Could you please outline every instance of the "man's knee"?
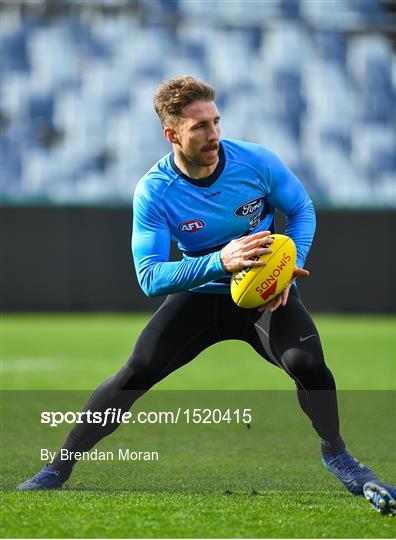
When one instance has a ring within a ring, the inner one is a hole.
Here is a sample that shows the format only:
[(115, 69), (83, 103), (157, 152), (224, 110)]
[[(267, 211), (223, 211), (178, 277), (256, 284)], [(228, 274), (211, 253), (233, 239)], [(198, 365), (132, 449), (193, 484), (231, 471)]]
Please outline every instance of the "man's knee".
[(115, 376), (119, 387), (127, 389), (143, 389), (152, 385), (154, 380), (156, 371), (153, 365), (153, 360), (149, 354), (139, 354), (133, 353), (128, 360)]
[(294, 348), (296, 349), (290, 349), (283, 354), (282, 359), (283, 363), (286, 367), (288, 372), (294, 377), (299, 379), (307, 376), (311, 377), (321, 373), (326, 368), (323, 356), (319, 352), (315, 354), (305, 350)]
[(152, 378), (154, 374), (158, 374), (161, 370), (161, 366), (165, 363), (168, 356), (168, 349), (164, 331), (160, 331), (154, 328), (149, 324), (141, 333), (128, 360), (122, 369), (125, 378), (136, 380), (144, 380), (147, 378)]

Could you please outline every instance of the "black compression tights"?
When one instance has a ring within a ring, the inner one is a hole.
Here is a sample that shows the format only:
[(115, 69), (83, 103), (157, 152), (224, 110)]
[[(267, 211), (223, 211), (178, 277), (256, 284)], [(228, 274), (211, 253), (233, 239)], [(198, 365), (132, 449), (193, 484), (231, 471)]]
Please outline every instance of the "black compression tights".
[[(339, 434), (339, 421), (334, 378), (324, 361), (319, 335), (309, 314), (298, 296), (297, 289), (292, 286), (287, 306), (279, 308), (272, 314), (238, 308), (228, 295), (185, 292), (169, 295), (142, 332), (128, 361), (116, 374), (104, 382), (94, 391), (84, 410), (101, 411), (112, 408), (128, 411), (134, 402), (155, 384), (177, 369), (191, 361), (201, 352), (214, 343), (228, 339), (238, 339), (248, 342), (261, 356), (284, 370), (296, 382), (299, 404), (311, 421), (322, 442), (322, 450), (336, 454), (345, 447)], [(62, 447), (73, 452), (89, 450), (104, 437), (112, 433), (119, 425), (113, 423), (103, 426), (96, 424), (82, 423), (74, 426)], [(74, 461), (61, 461), (59, 452), (52, 465), (67, 477), (71, 471)]]

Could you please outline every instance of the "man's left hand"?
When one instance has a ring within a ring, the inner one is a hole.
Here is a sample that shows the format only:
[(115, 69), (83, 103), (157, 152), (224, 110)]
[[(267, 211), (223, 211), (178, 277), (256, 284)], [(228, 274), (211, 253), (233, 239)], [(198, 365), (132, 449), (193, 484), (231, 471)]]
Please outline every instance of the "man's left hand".
[(309, 271), (296, 267), (293, 273), (292, 280), (288, 283), (286, 287), (280, 294), (273, 298), (273, 300), (266, 304), (258, 308), (259, 312), (267, 311), (272, 313), (281, 306), (285, 306), (288, 300), (290, 289), (293, 283), (293, 280), (297, 277), (309, 277)]

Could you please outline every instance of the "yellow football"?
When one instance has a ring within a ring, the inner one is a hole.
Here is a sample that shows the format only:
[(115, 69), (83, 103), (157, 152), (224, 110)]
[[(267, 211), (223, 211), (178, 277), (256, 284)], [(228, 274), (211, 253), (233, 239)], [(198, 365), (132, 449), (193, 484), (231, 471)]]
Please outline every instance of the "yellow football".
[(269, 302), (277, 295), (283, 291), (292, 278), (296, 262), (296, 247), (292, 239), (287, 236), (279, 234), (273, 234), (268, 237), (274, 239), (274, 243), (267, 245), (274, 251), (270, 254), (255, 257), (252, 259), (266, 261), (266, 265), (261, 267), (246, 267), (233, 273), (231, 280), (231, 295), (234, 301), (239, 307), (246, 308), (256, 308)]

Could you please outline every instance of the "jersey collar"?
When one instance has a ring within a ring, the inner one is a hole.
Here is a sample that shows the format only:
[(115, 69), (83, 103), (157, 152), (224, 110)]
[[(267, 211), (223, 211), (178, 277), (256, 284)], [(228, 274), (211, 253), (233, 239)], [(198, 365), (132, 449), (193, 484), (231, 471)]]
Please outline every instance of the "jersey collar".
[(204, 187), (206, 188), (212, 186), (215, 181), (216, 181), (223, 171), (225, 166), (225, 156), (223, 147), (220, 141), (218, 155), (219, 159), (218, 163), (215, 169), (210, 176), (205, 178), (195, 179), (190, 177), (184, 173), (179, 169), (175, 163), (174, 158), (174, 152), (171, 153), (170, 158), (170, 163), (174, 171), (181, 177), (190, 183), (198, 187)]

